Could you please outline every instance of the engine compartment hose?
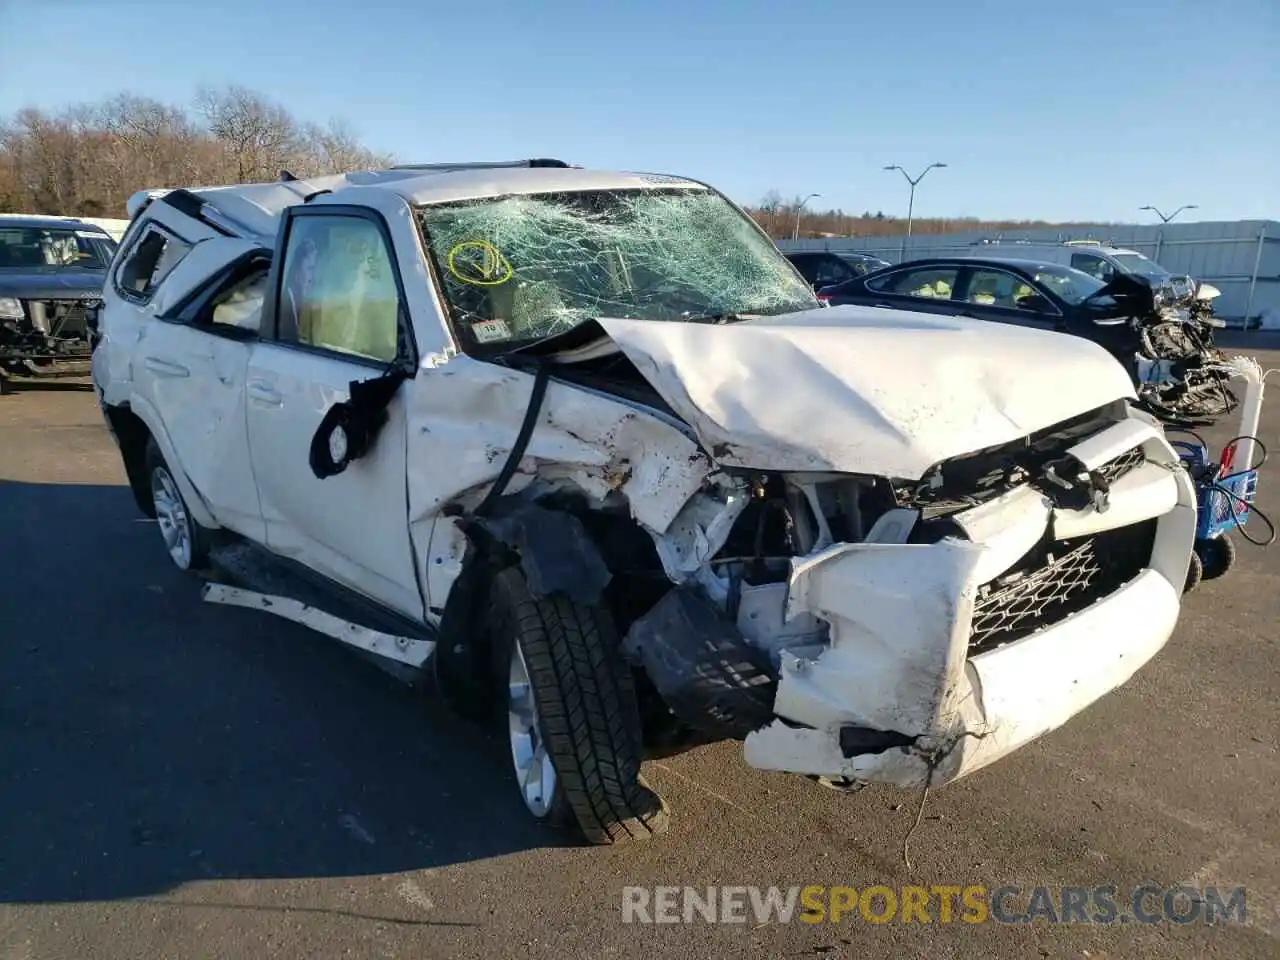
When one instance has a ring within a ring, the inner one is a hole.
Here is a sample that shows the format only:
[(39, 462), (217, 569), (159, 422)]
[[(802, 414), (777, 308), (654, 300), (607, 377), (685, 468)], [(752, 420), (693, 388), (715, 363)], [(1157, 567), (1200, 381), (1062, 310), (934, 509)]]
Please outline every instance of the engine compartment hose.
[(528, 445), (540, 413), (550, 377), (550, 363), (539, 359), (534, 365), (534, 378), (530, 396), (519, 431), (511, 449), (496, 479), (474, 512), (476, 516), (483, 517), (488, 515), (497, 499), (501, 497), (516, 471)]

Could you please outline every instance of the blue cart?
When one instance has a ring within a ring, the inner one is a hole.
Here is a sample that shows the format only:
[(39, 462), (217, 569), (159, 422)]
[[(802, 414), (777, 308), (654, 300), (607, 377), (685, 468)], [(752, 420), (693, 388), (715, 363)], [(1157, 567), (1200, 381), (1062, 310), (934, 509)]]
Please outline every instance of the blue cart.
[(1190, 590), (1203, 579), (1213, 579), (1225, 575), (1235, 563), (1237, 554), (1235, 542), (1227, 535), (1233, 530), (1244, 528), (1251, 514), (1257, 486), (1258, 472), (1256, 465), (1236, 469), (1233, 463), (1236, 450), (1234, 439), (1224, 449), (1222, 458), (1216, 461), (1210, 459), (1207, 447), (1197, 435), (1195, 442), (1175, 439), (1170, 440), (1193, 481), (1197, 499), (1197, 521), (1196, 538), (1185, 589)]

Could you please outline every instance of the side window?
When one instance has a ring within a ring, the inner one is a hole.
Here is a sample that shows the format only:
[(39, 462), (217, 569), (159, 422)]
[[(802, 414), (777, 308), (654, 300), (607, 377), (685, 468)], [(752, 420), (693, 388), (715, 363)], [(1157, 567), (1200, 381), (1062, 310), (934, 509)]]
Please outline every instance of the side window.
[(1096, 255), (1076, 253), (1071, 256), (1070, 267), (1085, 272), (1104, 282), (1108, 282), (1115, 277), (1115, 271), (1111, 264)]
[(279, 296), (277, 337), (282, 340), (383, 362), (395, 360), (398, 351), (400, 306), (393, 261), (377, 224), (359, 216), (335, 215), (298, 216), (291, 224), (281, 272), (282, 282)]
[(814, 271), (813, 284), (818, 287), (839, 284), (854, 277), (856, 273), (842, 260), (837, 256), (823, 257)]
[(168, 273), (190, 252), (191, 246), (178, 238), (150, 223), (144, 229), (130, 251), (125, 255), (116, 272), (116, 284), (120, 292), (133, 299), (145, 301), (149, 299)]
[(202, 312), (201, 321), (216, 326), (234, 327), (255, 332), (259, 331), (262, 309), (267, 288), (268, 274), (266, 270), (246, 279), (215, 296), (206, 309)]
[(1022, 278), (1004, 271), (987, 269), (974, 269), (971, 275), (966, 301), (974, 304), (1010, 308), (1022, 308), (1024, 301), (1037, 293), (1033, 286)]
[(811, 284), (815, 282), (818, 265), (813, 257), (809, 255), (796, 255), (791, 258), (792, 263), (805, 280)]
[(941, 268), (925, 268), (893, 272), (873, 279), (867, 283), (868, 288), (881, 292), (925, 298), (950, 299), (955, 288), (958, 271), (958, 267), (945, 267)]

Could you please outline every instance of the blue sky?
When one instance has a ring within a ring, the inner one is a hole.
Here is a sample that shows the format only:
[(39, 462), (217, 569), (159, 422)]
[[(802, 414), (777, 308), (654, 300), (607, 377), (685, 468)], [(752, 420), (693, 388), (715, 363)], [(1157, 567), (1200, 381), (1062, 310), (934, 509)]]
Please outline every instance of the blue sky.
[(706, 0), (702, 3), (649, 0), (433, 3), (428, 0), (275, 0), (0, 0), (0, 117), (29, 104), (54, 109), (126, 90), (172, 102), (189, 103), (199, 84), (236, 82), (268, 94), (305, 119), (347, 118), (368, 145), (419, 161), (554, 156), (593, 167), (662, 170), (707, 179), (741, 202), (753, 203), (767, 192), (824, 195), (813, 206), (905, 214), (908, 185), (883, 165), (897, 162), (914, 172), (935, 160), (950, 166), (930, 172), (917, 191), (916, 215), (1147, 220), (1137, 207), (1200, 204), (1179, 219), (1280, 218), (1280, 4), (1275, 0), (1135, 0), (1128, 4), (973, 0), (857, 3), (852, 0)]

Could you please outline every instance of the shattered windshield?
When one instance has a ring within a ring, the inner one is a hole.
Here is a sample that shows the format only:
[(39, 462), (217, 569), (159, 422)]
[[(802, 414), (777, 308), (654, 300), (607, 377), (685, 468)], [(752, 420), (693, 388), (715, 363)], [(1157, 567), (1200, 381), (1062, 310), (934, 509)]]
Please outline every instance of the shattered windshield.
[(707, 189), (682, 187), (517, 195), (420, 207), (419, 217), (454, 323), (480, 345), (526, 342), (560, 334), (590, 319), (604, 317), (676, 322), (736, 315), (770, 315), (819, 307), (813, 292), (767, 237), (720, 195)]
[(105, 270), (113, 252), (114, 245), (106, 234), (85, 230), (21, 226), (11, 227), (0, 225), (0, 269), (20, 269), (69, 267), (96, 270)]

